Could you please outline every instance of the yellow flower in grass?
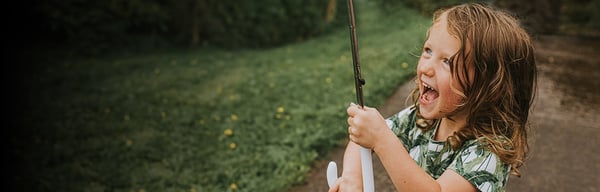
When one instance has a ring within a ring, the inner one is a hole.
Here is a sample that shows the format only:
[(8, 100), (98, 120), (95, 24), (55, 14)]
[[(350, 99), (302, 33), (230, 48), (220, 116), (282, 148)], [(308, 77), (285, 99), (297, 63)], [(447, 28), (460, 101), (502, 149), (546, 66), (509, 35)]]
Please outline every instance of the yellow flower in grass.
[(284, 112), (284, 108), (280, 106), (277, 108), (277, 112), (279, 113), (283, 113)]
[(230, 149), (233, 150), (238, 146), (236, 144), (232, 142), (232, 143), (229, 144)]
[(231, 190), (237, 190), (238, 188), (236, 183), (231, 183), (229, 187)]
[(233, 132), (231, 128), (229, 128), (224, 131), (224, 135), (229, 136), (233, 135)]
[(231, 118), (232, 121), (237, 121), (238, 120), (238, 116), (234, 114), (232, 114), (230, 118)]
[(408, 63), (404, 62), (401, 64), (402, 68), (407, 68), (408, 67)]

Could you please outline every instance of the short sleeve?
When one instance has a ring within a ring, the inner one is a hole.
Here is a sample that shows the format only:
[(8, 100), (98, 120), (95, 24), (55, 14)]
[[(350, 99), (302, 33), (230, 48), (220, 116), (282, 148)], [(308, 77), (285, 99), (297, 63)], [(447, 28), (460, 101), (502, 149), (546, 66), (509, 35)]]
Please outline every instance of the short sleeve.
[(456, 172), (467, 180), (476, 187), (479, 191), (486, 192), (500, 192), (504, 190), (510, 169), (509, 165), (502, 162), (498, 156), (486, 148), (482, 146), (475, 140), (471, 140), (462, 145), (464, 146), (458, 154), (459, 156), (455, 158), (448, 168)]
[(409, 107), (404, 109), (398, 113), (385, 120), (388, 126), (395, 134), (399, 138), (400, 138), (406, 149), (410, 149), (410, 139), (408, 139), (411, 131), (414, 127), (414, 123), (415, 115), (416, 111), (414, 107)]

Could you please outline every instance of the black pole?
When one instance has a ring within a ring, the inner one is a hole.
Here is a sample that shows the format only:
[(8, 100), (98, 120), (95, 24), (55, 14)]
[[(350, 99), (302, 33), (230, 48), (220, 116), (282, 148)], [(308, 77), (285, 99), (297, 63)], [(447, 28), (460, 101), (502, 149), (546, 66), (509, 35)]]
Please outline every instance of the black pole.
[(356, 26), (354, 9), (353, 0), (347, 0), (348, 4), (349, 19), (350, 37), (351, 39), (352, 57), (354, 69), (355, 86), (358, 104), (362, 107), (364, 107), (363, 90), (363, 85), (365, 85), (365, 80), (361, 78), (360, 67), (360, 63), (358, 49), (358, 40), (356, 30)]
[[(363, 90), (363, 85), (365, 84), (365, 80), (361, 78), (360, 67), (360, 63), (358, 53), (358, 43), (356, 29), (355, 15), (354, 11), (353, 0), (347, 0), (348, 2), (349, 17), (350, 29), (350, 33), (352, 46), (352, 50), (354, 70), (355, 84), (357, 99), (360, 106), (364, 109)], [(374, 182), (372, 162), (371, 150), (360, 146), (361, 165), (362, 175), (363, 191), (368, 192), (374, 192)]]

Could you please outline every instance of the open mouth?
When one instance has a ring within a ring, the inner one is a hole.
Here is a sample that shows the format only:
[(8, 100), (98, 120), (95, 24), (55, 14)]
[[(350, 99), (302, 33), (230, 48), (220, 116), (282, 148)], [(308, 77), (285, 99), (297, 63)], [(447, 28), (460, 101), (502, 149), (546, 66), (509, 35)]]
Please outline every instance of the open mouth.
[(431, 102), (439, 97), (439, 95), (438, 91), (433, 88), (429, 85), (425, 83), (422, 83), (423, 89), (421, 93), (421, 100), (426, 101), (424, 102), (429, 103)]

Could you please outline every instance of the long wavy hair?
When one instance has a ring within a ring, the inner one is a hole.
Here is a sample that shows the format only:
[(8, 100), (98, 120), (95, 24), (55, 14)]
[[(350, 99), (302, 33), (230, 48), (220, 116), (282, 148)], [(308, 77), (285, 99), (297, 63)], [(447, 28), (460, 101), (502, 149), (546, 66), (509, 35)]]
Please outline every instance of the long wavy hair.
[[(450, 113), (449, 118), (461, 110), (469, 113), (465, 127), (446, 139), (454, 149), (458, 149), (466, 140), (475, 139), (497, 155), (504, 162), (511, 165), (511, 174), (520, 176), (519, 167), (523, 165), (529, 149), (527, 139), (529, 111), (535, 96), (537, 73), (534, 55), (534, 50), (530, 37), (515, 18), (507, 13), (484, 4), (470, 3), (455, 6), (438, 10), (434, 13), (433, 22), (438, 22), (442, 14), (446, 14), (449, 33), (461, 41), (461, 46), (458, 52), (450, 58), (451, 62), (451, 72), (454, 80), (459, 82), (460, 89), (452, 88), (463, 97), (462, 102), (454, 112)], [(425, 120), (418, 114), (417, 124), (421, 129), (428, 130), (438, 124), (439, 120)], [(411, 94), (418, 111), (419, 85)], [(473, 77), (467, 74), (471, 68), (474, 72)]]

